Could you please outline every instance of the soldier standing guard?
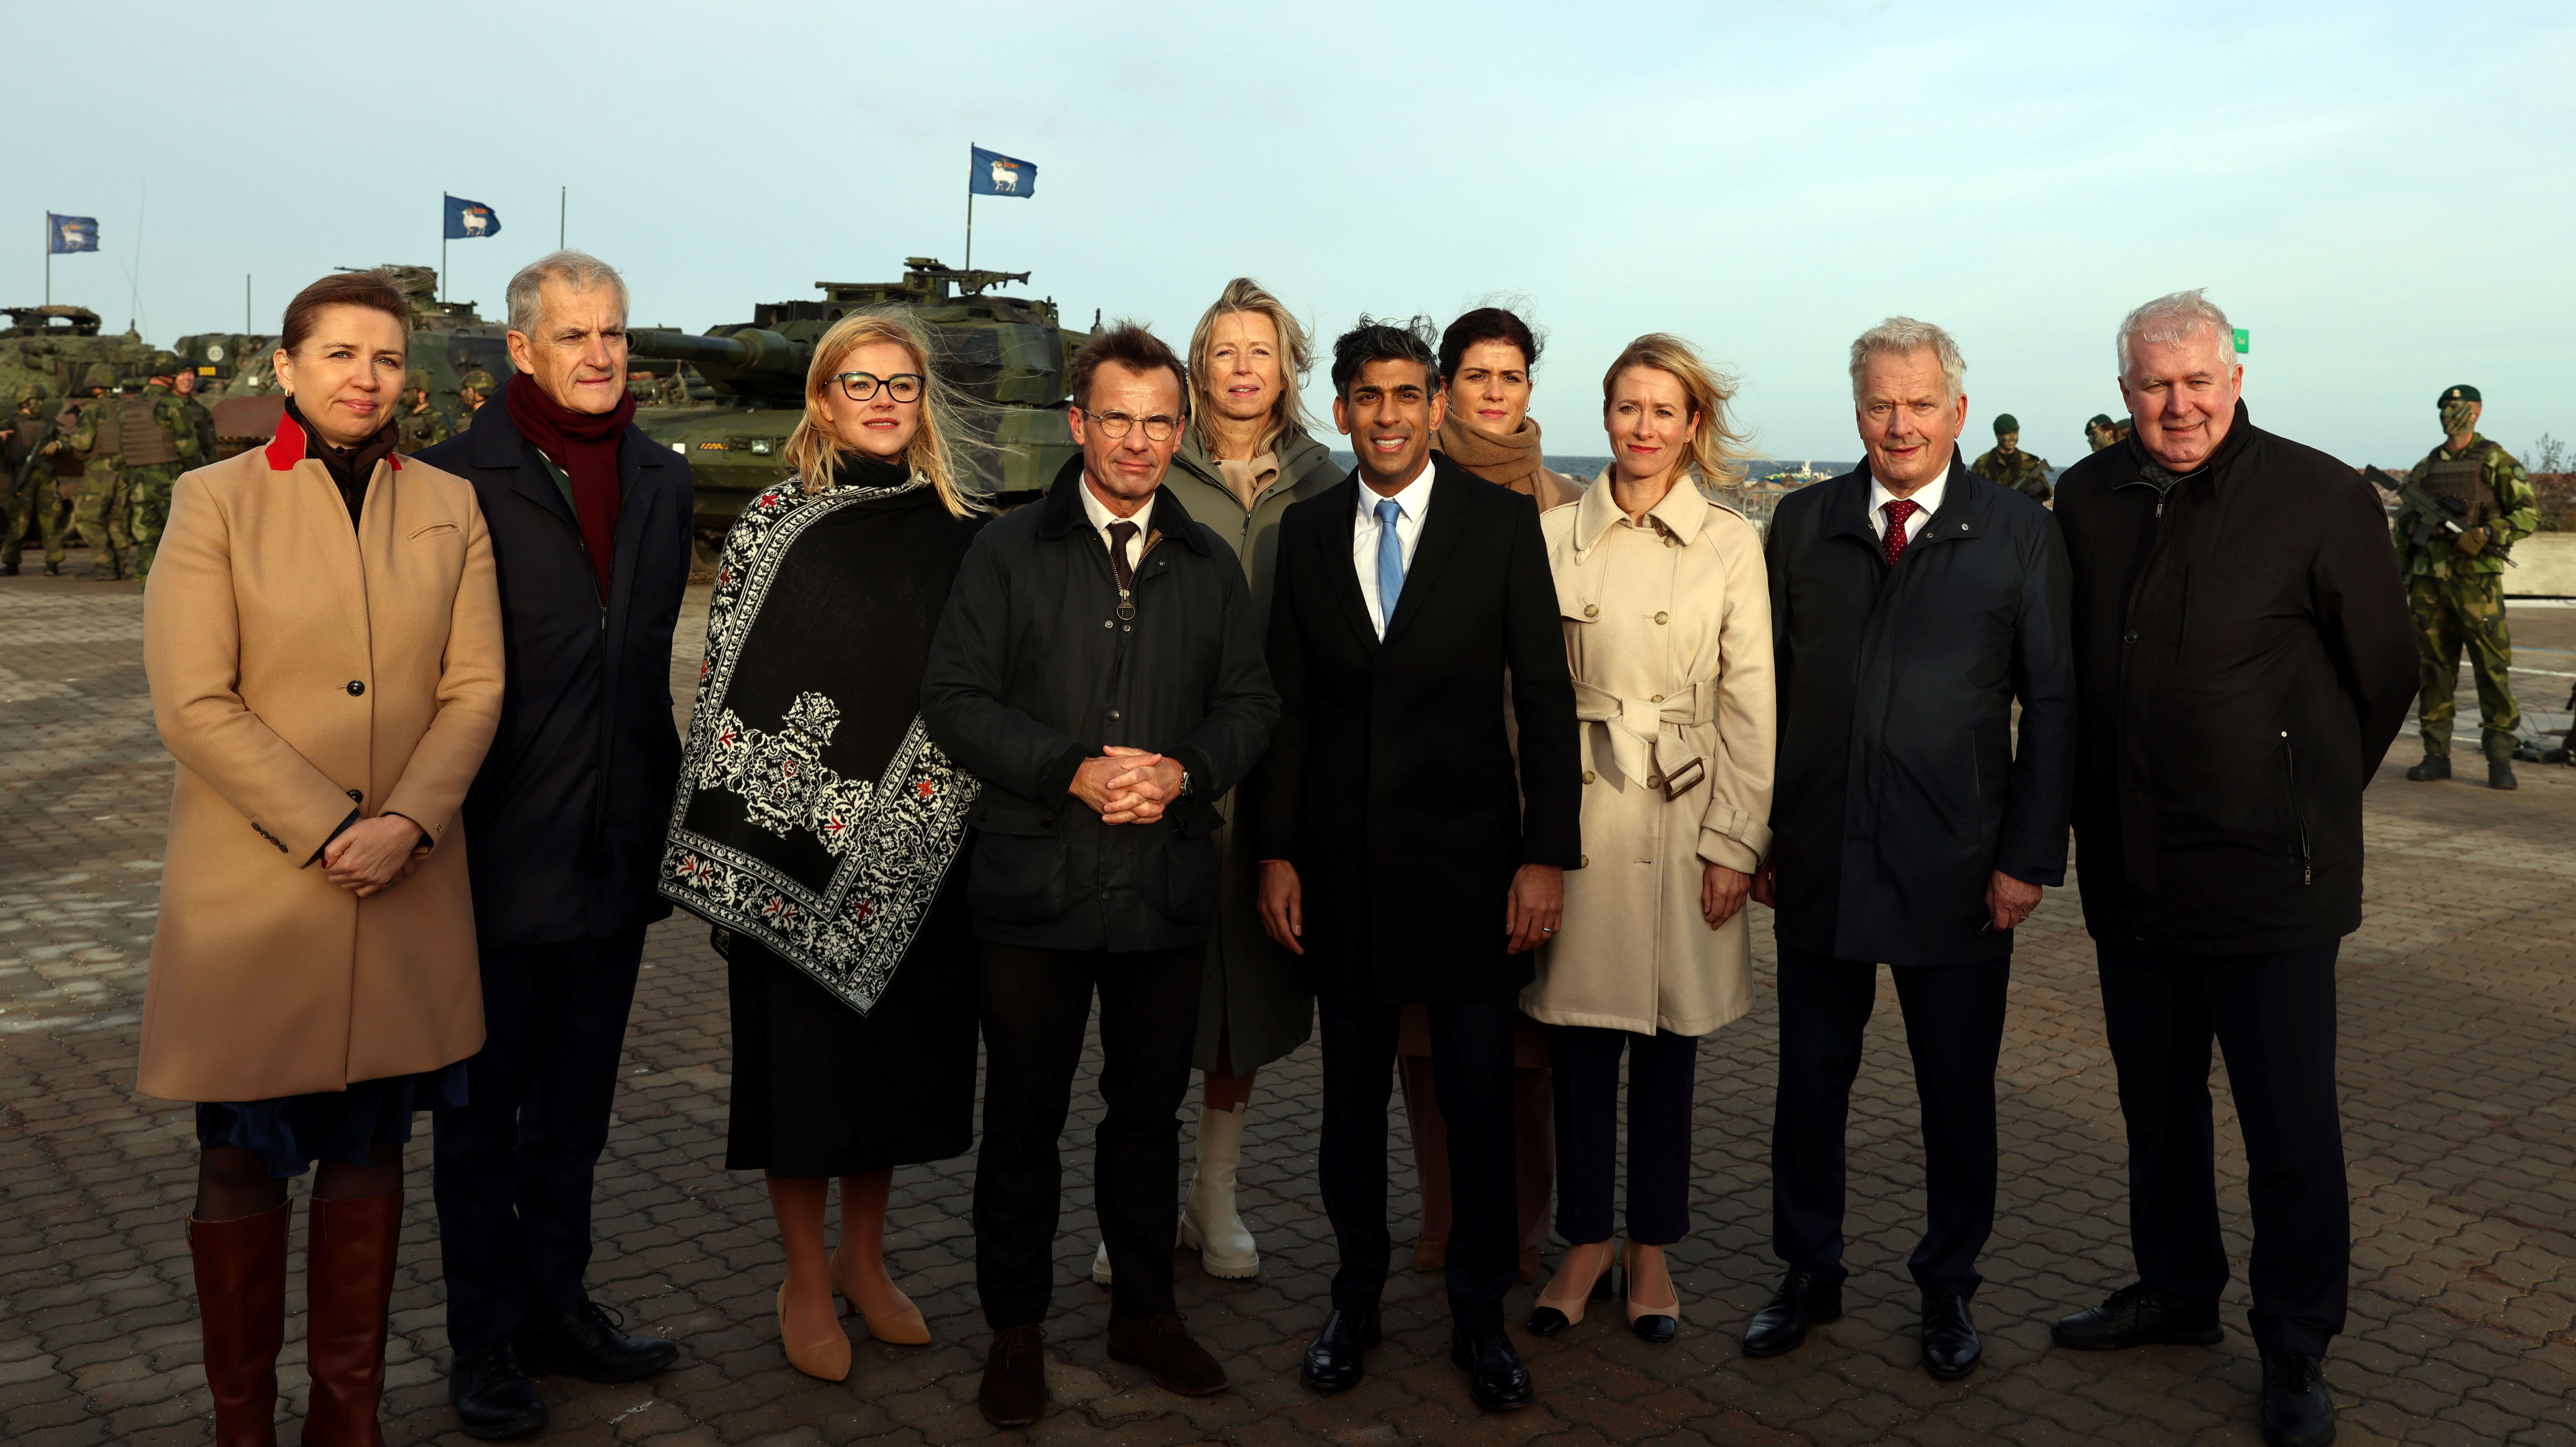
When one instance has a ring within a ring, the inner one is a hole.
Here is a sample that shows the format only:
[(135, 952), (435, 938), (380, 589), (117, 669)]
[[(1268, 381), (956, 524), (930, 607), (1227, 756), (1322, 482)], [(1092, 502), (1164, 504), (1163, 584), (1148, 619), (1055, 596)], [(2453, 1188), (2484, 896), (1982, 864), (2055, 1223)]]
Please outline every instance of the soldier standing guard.
[(460, 378), (458, 389), (464, 417), (470, 420), (495, 390), (494, 380), (489, 372), (480, 367), (465, 372)]
[(2097, 414), (2085, 424), (2085, 434), (2089, 451), (2098, 452), (2119, 440), (2119, 428), (2107, 414)]
[(84, 377), (92, 399), (81, 406), (69, 442), (83, 464), (82, 480), (73, 513), (73, 524), (92, 554), (91, 580), (112, 581), (123, 578), (122, 554), (132, 548), (127, 487), (123, 472), (121, 419), (125, 400), (111, 394), (117, 382), (112, 367), (103, 362), (91, 365)]
[(399, 451), (407, 455), (416, 454), (425, 448), (447, 440), (452, 434), (448, 419), (430, 400), (431, 381), (427, 370), (416, 368), (410, 371), (402, 398), (403, 410), (398, 420)]
[(211, 412), (195, 395), (200, 376), (193, 365), (179, 371), (173, 380), (173, 389), (198, 443), (197, 463), (203, 466), (218, 459), (218, 440)]
[(2019, 423), (2011, 414), (1998, 414), (1993, 424), (1997, 445), (1971, 464), (1970, 470), (1992, 482), (2018, 490), (2043, 503), (2050, 501), (2052, 494), (2046, 461), (2018, 448)]
[(2407, 474), (2404, 498), (2394, 520), (2395, 540), (2417, 630), (2420, 671), (2419, 725), (2426, 756), (2406, 773), (2410, 780), (2427, 781), (2451, 778), (2450, 748), (2459, 662), (2465, 646), (2472, 669), (2480, 706), (2489, 787), (2516, 789), (2511, 760), (2520, 715), (2509, 677), (2510, 643), (2500, 579), (2511, 545), (2537, 528), (2536, 497), (2523, 464), (2475, 431), (2483, 400), (2473, 385), (2448, 387), (2437, 399), (2445, 440)]
[(58, 574), (65, 555), (64, 538), (68, 520), (57, 478), (55, 457), (64, 450), (60, 427), (48, 411), (49, 395), (40, 383), (28, 382), (16, 389), (14, 414), (6, 420), (5, 442), (0, 447), (12, 488), (5, 510), (6, 538), (0, 541), (0, 577), (18, 574), (24, 539), (32, 526), (42, 537), (48, 575)]
[(197, 429), (182, 398), (174, 391), (175, 366), (167, 371), (156, 369), (141, 397), (123, 402), (120, 418), (121, 442), (133, 542), (134, 577), (146, 578), (170, 509), (175, 484), (180, 474), (212, 460), (210, 453), (200, 445)]

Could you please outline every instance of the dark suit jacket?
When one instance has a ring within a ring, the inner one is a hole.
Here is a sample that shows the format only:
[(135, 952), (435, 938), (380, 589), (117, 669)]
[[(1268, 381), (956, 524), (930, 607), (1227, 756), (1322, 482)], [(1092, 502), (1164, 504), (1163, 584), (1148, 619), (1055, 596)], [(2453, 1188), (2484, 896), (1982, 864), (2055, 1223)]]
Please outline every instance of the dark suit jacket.
[(682, 747), (668, 685), (673, 637), (693, 555), (693, 486), (685, 461), (631, 426), (619, 444), (620, 504), (609, 595), (603, 599), (569, 499), (537, 449), (518, 434), (502, 397), (477, 410), (468, 431), (422, 452), (422, 460), (471, 481), (490, 531), (498, 576), (506, 652), (506, 688), (500, 727), (463, 806), (475, 847), (470, 862), (478, 937), (486, 950), (607, 937), (670, 912), (653, 887)]
[[(1384, 643), (1375, 636), (1353, 565), (1353, 530), (1360, 488), (1357, 475), (1287, 510), (1281, 522), (1267, 656), (1284, 711), (1270, 754), (1248, 788), (1260, 858), (1292, 860), (1303, 879), (1304, 975), (1319, 996), (1386, 1003), (1450, 1002), (1511, 996), (1532, 978), (1531, 956), (1506, 954), (1505, 914), (1510, 880), (1524, 862), (1580, 867), (1577, 724), (1554, 586), (1534, 504), (1435, 455), (1429, 510)], [(1506, 697), (1518, 725), (1518, 767), (1505, 728)]]
[[(1929, 966), (2009, 957), (2011, 934), (1979, 931), (1991, 918), (1984, 896), (1993, 870), (2044, 886), (2064, 883), (2075, 742), (2075, 705), (2067, 555), (2048, 511), (2031, 498), (1969, 472), (1954, 455), (1940, 504), (1892, 571), (1866, 516), (1871, 482), (1866, 467), (1792, 494), (1780, 502), (1766, 544), (1773, 610), (1780, 746), (1770, 863), (1778, 869), (1777, 937), (1804, 950), (1846, 960)], [(2011, 705), (2023, 706), (2015, 750)]]

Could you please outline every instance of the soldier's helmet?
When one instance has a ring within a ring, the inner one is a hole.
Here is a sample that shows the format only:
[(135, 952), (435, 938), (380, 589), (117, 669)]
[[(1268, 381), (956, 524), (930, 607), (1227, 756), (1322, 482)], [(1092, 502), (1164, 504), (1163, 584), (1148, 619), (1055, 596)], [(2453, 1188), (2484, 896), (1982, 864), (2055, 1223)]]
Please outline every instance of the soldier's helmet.
[(1993, 422), (1993, 434), (1999, 438), (2019, 432), (2021, 426), (2012, 414), (2007, 413), (1996, 416)]
[(481, 368), (475, 368), (464, 373), (459, 379), (458, 385), (460, 390), (471, 390), (488, 398), (496, 389), (495, 381), (489, 372)]
[(115, 389), (118, 380), (114, 368), (105, 362), (95, 362), (89, 366), (84, 375), (83, 386), (89, 388), (101, 387)]
[(424, 368), (414, 367), (408, 373), (405, 386), (409, 389), (426, 393), (431, 390), (431, 380), (428, 371)]
[(39, 403), (49, 395), (47, 391), (39, 382), (27, 381), (20, 384), (15, 390), (13, 400), (19, 404)]

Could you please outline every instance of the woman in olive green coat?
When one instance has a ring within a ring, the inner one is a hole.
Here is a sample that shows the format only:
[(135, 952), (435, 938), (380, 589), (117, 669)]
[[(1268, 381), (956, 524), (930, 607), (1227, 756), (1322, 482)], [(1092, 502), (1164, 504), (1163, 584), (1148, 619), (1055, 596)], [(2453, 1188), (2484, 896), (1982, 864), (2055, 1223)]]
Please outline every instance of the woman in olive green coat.
[[(1190, 516), (1229, 543), (1246, 570), (1257, 617), (1268, 617), (1279, 518), (1291, 504), (1327, 489), (1344, 475), (1309, 432), (1297, 386), (1311, 364), (1308, 337), (1285, 305), (1248, 277), (1231, 281), (1194, 328), (1189, 357), (1191, 428), (1164, 482)], [(1181, 1218), (1181, 1243), (1200, 1251), (1206, 1271), (1223, 1279), (1251, 1277), (1260, 1269), (1257, 1248), (1234, 1207), (1234, 1186), (1246, 1111), (1258, 1070), (1297, 1049), (1312, 1033), (1313, 1004), (1288, 956), (1272, 943), (1260, 925), (1255, 904), (1257, 873), (1248, 832), (1235, 829), (1237, 801), (1220, 800), (1221, 893), (1217, 928), (1208, 943), (1194, 1064), (1204, 1073), (1196, 1166)], [(1105, 1252), (1095, 1255), (1094, 1279), (1106, 1283), (1109, 1272)]]

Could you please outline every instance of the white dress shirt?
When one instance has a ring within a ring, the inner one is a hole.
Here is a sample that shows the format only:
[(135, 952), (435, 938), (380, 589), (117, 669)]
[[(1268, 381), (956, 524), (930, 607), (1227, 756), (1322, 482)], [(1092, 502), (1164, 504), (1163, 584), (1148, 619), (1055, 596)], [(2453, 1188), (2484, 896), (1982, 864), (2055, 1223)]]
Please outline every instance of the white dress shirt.
[(1088, 478), (1079, 479), (1079, 488), (1086, 516), (1102, 541), (1105, 552), (1111, 545), (1109, 526), (1122, 521), (1135, 524), (1137, 531), (1128, 538), (1126, 545), (1127, 563), (1131, 574), (1139, 562), (1151, 506), (1151, 500), (1132, 517), (1122, 519), (1108, 509), (1097, 496)]
[[(1939, 507), (1946, 485), (1948, 470), (1946, 464), (1940, 473), (1906, 499), (1916, 504), (1920, 510), (1907, 517), (1905, 542), (1909, 547), (1919, 539), (1921, 533)], [(1888, 515), (1885, 510), (1886, 504), (1898, 499), (1873, 475), (1867, 515), (1872, 531), (1883, 543)]]
[(1353, 539), (1353, 560), (1368, 616), (1381, 641), (1385, 635), (1386, 616), (1381, 604), (1377, 575), (1380, 525), (1375, 509), (1382, 500), (1393, 500), (1398, 506), (1395, 528), (1404, 568), (1408, 577), (1432, 491), (1433, 468), (1427, 452), (1420, 470), (1390, 499), (1384, 497), (1364, 481), (1359, 485)]

